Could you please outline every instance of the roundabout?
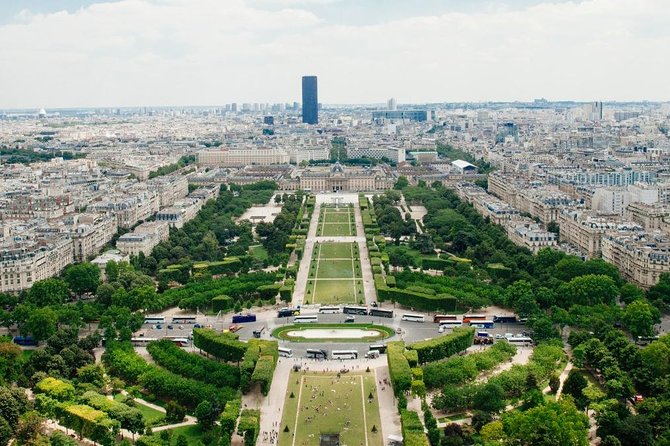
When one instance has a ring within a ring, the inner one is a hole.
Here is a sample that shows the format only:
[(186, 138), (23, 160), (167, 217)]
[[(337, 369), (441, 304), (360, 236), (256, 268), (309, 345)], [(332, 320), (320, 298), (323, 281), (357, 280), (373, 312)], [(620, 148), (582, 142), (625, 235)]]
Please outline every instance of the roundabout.
[(294, 324), (277, 328), (272, 332), (272, 336), (278, 339), (293, 342), (368, 342), (379, 341), (390, 337), (395, 334), (392, 329), (381, 325), (365, 324)]

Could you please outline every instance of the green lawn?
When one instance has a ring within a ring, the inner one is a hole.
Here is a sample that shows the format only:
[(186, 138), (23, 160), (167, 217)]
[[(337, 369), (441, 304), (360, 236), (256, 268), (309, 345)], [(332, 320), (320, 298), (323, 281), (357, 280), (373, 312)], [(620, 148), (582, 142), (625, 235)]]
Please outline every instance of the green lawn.
[[(320, 445), (320, 434), (325, 433), (340, 433), (340, 444), (355, 445), (366, 444), (363, 439), (367, 436), (367, 445), (372, 446), (383, 446), (383, 440), (374, 374), (370, 373), (358, 374), (344, 374), (339, 378), (332, 374), (316, 374), (293, 372), (290, 377), (281, 425), (278, 444), (290, 446), (297, 445), (316, 446)], [(290, 432), (283, 432), (287, 425)], [(372, 392), (372, 401), (367, 399)], [(373, 425), (378, 432), (373, 433)]]
[(348, 259), (355, 255), (357, 258), (357, 245), (354, 243), (319, 243), (314, 245), (314, 253), (313, 258), (324, 259)]
[(354, 211), (352, 207), (333, 208), (327, 207), (322, 207), (317, 228), (317, 236), (352, 236), (356, 235), (356, 229), (354, 217)]
[(361, 278), (362, 271), (356, 243), (320, 243), (315, 246), (309, 272), (305, 298), (305, 303), (339, 304), (344, 303), (357, 303), (365, 300)]
[(255, 245), (249, 247), (249, 254), (253, 257), (258, 260), (263, 261), (268, 259), (268, 253), (266, 249), (261, 245)]
[[(293, 342), (352, 342), (356, 343), (365, 342), (376, 342), (393, 336), (395, 333), (393, 329), (388, 327), (366, 323), (311, 323), (309, 324), (299, 324), (287, 325), (276, 328), (272, 331), (272, 336), (276, 338)], [(307, 338), (300, 336), (291, 336), (286, 333), (296, 331), (301, 331), (313, 329), (324, 329), (322, 328), (339, 329), (367, 329), (376, 331), (377, 335), (364, 338), (335, 338), (331, 336), (326, 339), (321, 339)]]

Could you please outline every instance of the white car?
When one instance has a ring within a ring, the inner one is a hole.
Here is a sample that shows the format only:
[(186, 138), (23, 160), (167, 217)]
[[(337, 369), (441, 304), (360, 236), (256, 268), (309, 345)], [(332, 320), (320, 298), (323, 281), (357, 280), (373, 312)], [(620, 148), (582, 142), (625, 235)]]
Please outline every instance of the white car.
[(444, 333), (445, 329), (445, 327), (444, 326), (440, 326), (438, 329), (438, 333)]

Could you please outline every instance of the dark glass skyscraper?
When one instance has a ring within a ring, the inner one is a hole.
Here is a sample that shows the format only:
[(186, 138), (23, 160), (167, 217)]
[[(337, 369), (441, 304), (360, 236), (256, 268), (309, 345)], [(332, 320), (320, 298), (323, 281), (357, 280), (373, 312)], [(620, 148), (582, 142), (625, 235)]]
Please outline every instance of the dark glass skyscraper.
[(302, 76), (302, 119), (303, 123), (314, 124), (318, 124), (318, 99), (317, 76)]

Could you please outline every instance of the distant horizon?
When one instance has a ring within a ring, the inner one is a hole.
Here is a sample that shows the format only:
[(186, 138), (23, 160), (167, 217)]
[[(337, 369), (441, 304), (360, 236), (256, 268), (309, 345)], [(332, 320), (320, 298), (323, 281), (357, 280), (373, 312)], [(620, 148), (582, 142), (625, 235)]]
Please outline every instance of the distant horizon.
[[(279, 104), (292, 104), (292, 102), (226, 102), (226, 103), (207, 105), (196, 105), (192, 104), (182, 105), (116, 105), (49, 107), (42, 106), (36, 107), (10, 108), (0, 108), (0, 113), (17, 112), (37, 113), (43, 108), (46, 112), (55, 111), (115, 109), (124, 110), (145, 108), (150, 109), (202, 109), (221, 108), (234, 103), (238, 105), (237, 113), (271, 112), (271, 110), (240, 110), (241, 104), (264, 104), (273, 106)], [(529, 100), (506, 100), (472, 101), (414, 102), (397, 102), (397, 108), (405, 107), (455, 105), (518, 104), (550, 104), (571, 103), (577, 105), (588, 104), (594, 102), (602, 102), (604, 106), (618, 104), (625, 105), (655, 105), (670, 104), (670, 100), (601, 100), (597, 99), (591, 100), (582, 100), (564, 99), (554, 100), (546, 99), (546, 102), (534, 102), (540, 98)], [(375, 103), (319, 103), (324, 107), (344, 108), (349, 107), (363, 108), (368, 107), (386, 107), (386, 101)], [(283, 112), (294, 111), (287, 109)]]
[(0, 85), (4, 86), (1, 100), (5, 109), (111, 107), (105, 104), (169, 104), (217, 104), (232, 102), (225, 98), (241, 98), (250, 103), (277, 103), (301, 98), (301, 76), (317, 75), (322, 104), (374, 104), (393, 96), (404, 104), (431, 103), (431, 98), (442, 98), (437, 103), (504, 102), (511, 97), (525, 102), (543, 96), (572, 98), (580, 102), (615, 100), (625, 102), (656, 98), (660, 101), (670, 100), (666, 73), (670, 72), (670, 60), (663, 56), (670, 45), (670, 10), (666, 0), (389, 0), (379, 3), (354, 0), (61, 0), (24, 0), (0, 2)]

